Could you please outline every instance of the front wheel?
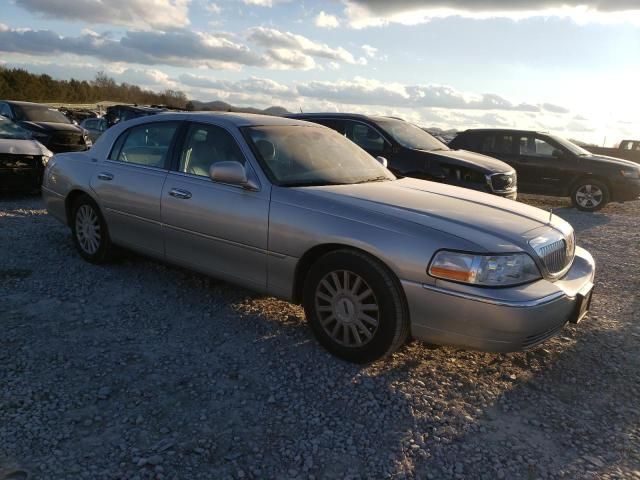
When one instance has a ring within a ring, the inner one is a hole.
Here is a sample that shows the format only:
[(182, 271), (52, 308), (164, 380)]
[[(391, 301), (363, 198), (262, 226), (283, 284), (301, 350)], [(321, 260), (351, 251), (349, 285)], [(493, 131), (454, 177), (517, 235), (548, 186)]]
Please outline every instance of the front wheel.
[(107, 226), (97, 205), (90, 197), (83, 195), (76, 200), (73, 205), (71, 226), (74, 243), (81, 256), (86, 260), (92, 263), (104, 263), (109, 257), (111, 246), (110, 238), (108, 233)]
[(584, 179), (579, 181), (572, 192), (572, 200), (573, 206), (582, 211), (594, 212), (603, 208), (609, 201), (610, 196), (608, 187), (603, 183), (599, 181), (591, 179)]
[(363, 253), (347, 250), (339, 250), (324, 255), (312, 267), (305, 281), (304, 290), (304, 307), (306, 316), (317, 339), (325, 348), (335, 355), (345, 360), (358, 363), (367, 363), (391, 354), (403, 345), (409, 337), (409, 318), (403, 294), (397, 280), (382, 263)]

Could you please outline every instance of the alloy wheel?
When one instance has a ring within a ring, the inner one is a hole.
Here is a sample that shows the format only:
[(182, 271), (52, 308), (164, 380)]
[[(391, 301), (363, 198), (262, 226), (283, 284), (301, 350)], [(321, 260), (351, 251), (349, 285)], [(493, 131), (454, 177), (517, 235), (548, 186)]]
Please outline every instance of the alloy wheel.
[(75, 220), (75, 229), (78, 242), (83, 251), (90, 255), (94, 255), (100, 247), (101, 239), (101, 231), (99, 217), (93, 208), (87, 204), (83, 204), (77, 209)]
[(378, 301), (372, 289), (362, 277), (350, 271), (342, 270), (327, 273), (318, 284), (315, 291), (315, 307), (322, 327), (332, 340), (345, 347), (356, 348), (366, 345), (373, 339), (380, 323), (380, 310)]
[(595, 185), (587, 184), (583, 185), (576, 190), (575, 197), (577, 204), (586, 209), (593, 209), (599, 206), (602, 202), (604, 197), (604, 193), (601, 188)]

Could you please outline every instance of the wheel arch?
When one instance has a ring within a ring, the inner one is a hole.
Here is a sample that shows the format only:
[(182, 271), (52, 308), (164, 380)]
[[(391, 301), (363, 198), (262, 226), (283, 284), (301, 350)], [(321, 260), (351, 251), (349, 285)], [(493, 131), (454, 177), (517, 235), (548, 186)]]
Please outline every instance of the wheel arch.
[(608, 188), (610, 197), (612, 194), (612, 184), (607, 178), (602, 176), (598, 174), (590, 173), (585, 173), (576, 177), (570, 185), (568, 195), (572, 196), (574, 191), (581, 182), (585, 180), (595, 180), (604, 184)]
[(95, 203), (95, 200), (91, 194), (84, 190), (76, 188), (70, 191), (65, 198), (65, 213), (68, 226), (71, 226), (72, 218), (72, 208), (74, 203), (76, 199), (84, 195), (90, 197)]
[(339, 243), (327, 243), (314, 246), (308, 250), (301, 256), (296, 265), (292, 293), (292, 299), (294, 303), (301, 303), (303, 296), (305, 278), (313, 265), (324, 255), (333, 251), (344, 250), (351, 251), (364, 255), (377, 262), (384, 267), (396, 282), (406, 306), (406, 298), (399, 279), (396, 273), (389, 266), (385, 261), (369, 251), (352, 245)]

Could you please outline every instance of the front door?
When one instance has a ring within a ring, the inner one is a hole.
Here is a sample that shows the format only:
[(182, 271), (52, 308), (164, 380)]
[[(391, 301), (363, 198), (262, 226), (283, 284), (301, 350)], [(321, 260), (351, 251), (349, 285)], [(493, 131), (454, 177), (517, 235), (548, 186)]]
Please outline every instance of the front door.
[(173, 140), (180, 124), (180, 122), (155, 122), (133, 127), (120, 135), (107, 159), (98, 164), (90, 183), (99, 198), (112, 240), (116, 243), (151, 255), (163, 257), (164, 253), (161, 224), (160, 201), (163, 186), (168, 172), (169, 160)]
[(522, 192), (556, 195), (565, 195), (572, 178), (572, 172), (575, 168), (574, 156), (563, 149), (552, 140), (536, 134), (524, 134), (519, 137), (518, 145), (519, 149), (519, 184), (521, 180), (520, 171), (523, 171)]
[(219, 126), (193, 123), (189, 126), (182, 146), (178, 152), (177, 164), (168, 175), (162, 193), (162, 217), (167, 259), (227, 280), (249, 285), (262, 291), (267, 285), (267, 246), (270, 191), (265, 186), (259, 191), (250, 191), (237, 186), (212, 182), (208, 173), (212, 164), (223, 161), (238, 161), (251, 173), (251, 168), (237, 140), (230, 132)]

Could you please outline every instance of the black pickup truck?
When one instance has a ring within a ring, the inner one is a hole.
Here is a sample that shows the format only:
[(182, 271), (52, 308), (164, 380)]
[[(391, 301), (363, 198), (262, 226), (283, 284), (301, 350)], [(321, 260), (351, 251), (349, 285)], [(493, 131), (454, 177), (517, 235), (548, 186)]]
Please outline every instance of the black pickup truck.
[(623, 140), (617, 148), (609, 148), (593, 146), (585, 146), (584, 148), (595, 154), (604, 155), (629, 160), (640, 164), (640, 140)]

